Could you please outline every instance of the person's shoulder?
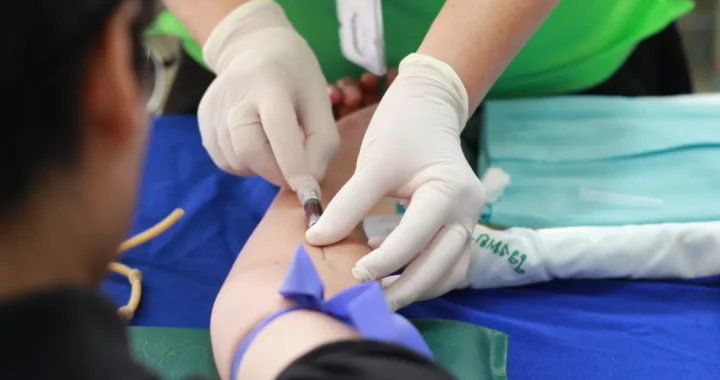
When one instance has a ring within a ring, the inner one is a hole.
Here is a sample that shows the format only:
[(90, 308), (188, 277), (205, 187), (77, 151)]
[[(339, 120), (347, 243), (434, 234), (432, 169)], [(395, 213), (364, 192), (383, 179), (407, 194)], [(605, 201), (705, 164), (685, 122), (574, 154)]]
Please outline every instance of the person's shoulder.
[(3, 338), (0, 344), (4, 352), (0, 357), (0, 379), (41, 379), (46, 378), (116, 380), (154, 380), (158, 378), (136, 361), (132, 356), (124, 325), (119, 319), (112, 304), (94, 292), (78, 289), (64, 289), (27, 296), (0, 304), (0, 334)]

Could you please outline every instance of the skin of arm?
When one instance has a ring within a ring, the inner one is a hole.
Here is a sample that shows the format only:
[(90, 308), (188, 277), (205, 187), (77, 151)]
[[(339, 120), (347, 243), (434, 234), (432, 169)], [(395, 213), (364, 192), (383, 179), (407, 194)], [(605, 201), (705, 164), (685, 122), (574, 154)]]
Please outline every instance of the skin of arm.
[(559, 0), (447, 0), (420, 46), (418, 53), (429, 55), (450, 65), (458, 75), (467, 89), (469, 100), (469, 109), (474, 110), (512, 60), (558, 4)]
[[(279, 296), (278, 292), (297, 244), (303, 241), (306, 229), (303, 209), (295, 193), (286, 189), (282, 189), (239, 255), (215, 301), (211, 319), (211, 334), (215, 361), (222, 379), (229, 379), (232, 358), (237, 347), (252, 328), (277, 310), (292, 305)], [(238, 378), (258, 380), (274, 378), (295, 359), (321, 345), (339, 340), (358, 338), (357, 333), (330, 317), (312, 311), (296, 311), (281, 317), (266, 327), (254, 340), (243, 359)], [(350, 274), (355, 262), (370, 251), (362, 231), (358, 226), (345, 240), (323, 248), (305, 245), (325, 286), (327, 299), (358, 282)], [(322, 185), (323, 204), (327, 203), (352, 175), (361, 141), (375, 108), (370, 106), (338, 121), (341, 139), (341, 147), (338, 154), (330, 165)]]
[(231, 12), (241, 5), (252, 0), (162, 0), (165, 5), (182, 23), (201, 46), (205, 44), (213, 29)]

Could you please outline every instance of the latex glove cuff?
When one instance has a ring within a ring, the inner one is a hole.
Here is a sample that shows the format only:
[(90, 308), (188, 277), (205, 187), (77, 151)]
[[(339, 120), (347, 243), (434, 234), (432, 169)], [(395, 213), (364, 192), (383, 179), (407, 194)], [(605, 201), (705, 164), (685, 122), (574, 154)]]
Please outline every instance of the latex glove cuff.
[(423, 81), (430, 80), (434, 86), (440, 85), (447, 93), (450, 97), (451, 103), (456, 110), (461, 119), (457, 121), (460, 128), (458, 132), (462, 132), (470, 115), (468, 94), (464, 84), (453, 68), (449, 65), (431, 56), (417, 53), (413, 53), (404, 58), (399, 65), (399, 74), (394, 83), (400, 83), (399, 79), (404, 78), (410, 81)]
[[(203, 47), (203, 57), (206, 63), (216, 74), (223, 71), (229, 65), (236, 54), (222, 54), (228, 47), (241, 43), (242, 39), (262, 29), (275, 28), (285, 29), (297, 35), (287, 18), (282, 7), (273, 0), (253, 0), (241, 5), (231, 12), (214, 28)], [(231, 49), (236, 53), (241, 50), (239, 46)], [(246, 57), (253, 52), (245, 51)]]

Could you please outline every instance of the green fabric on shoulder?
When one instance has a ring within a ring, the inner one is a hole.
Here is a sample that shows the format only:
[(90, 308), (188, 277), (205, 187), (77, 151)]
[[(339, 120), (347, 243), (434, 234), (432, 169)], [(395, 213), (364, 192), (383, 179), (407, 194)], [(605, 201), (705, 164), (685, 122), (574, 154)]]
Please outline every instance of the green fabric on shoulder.
[[(508, 340), (507, 335), (501, 332), (462, 322), (432, 319), (419, 319), (413, 321), (425, 338), (437, 361), (456, 376), (459, 380), (507, 380), (507, 358)], [(200, 329), (150, 327), (129, 327), (129, 333), (134, 353), (138, 359), (144, 363), (166, 380), (177, 379), (192, 375), (203, 375), (210, 379), (218, 379), (213, 360), (209, 334), (208, 330)]]
[[(658, 32), (693, 8), (693, 0), (563, 0), (508, 67), (488, 94), (489, 98), (523, 97), (573, 92), (592, 87), (606, 80), (619, 68), (640, 41)], [(317, 56), (327, 80), (333, 82), (344, 76), (358, 77), (364, 70), (342, 56), (338, 31), (336, 0), (314, 0), (311, 7), (305, 1), (277, 0), (298, 32), (304, 37)], [(387, 62), (389, 67), (396, 67), (405, 56), (416, 51), (445, 0), (394, 0), (382, 2)], [(161, 15), (152, 29), (153, 33), (177, 35), (181, 40), (185, 51), (198, 62), (203, 63), (202, 50), (189, 33), (173, 15), (166, 12)], [(485, 62), (477, 62), (480, 67)]]

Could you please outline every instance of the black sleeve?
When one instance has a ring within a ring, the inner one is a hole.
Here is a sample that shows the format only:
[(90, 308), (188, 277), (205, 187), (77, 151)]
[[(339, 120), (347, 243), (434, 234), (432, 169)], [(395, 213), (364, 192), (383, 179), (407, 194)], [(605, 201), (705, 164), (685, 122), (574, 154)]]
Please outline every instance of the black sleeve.
[(325, 379), (342, 380), (395, 380), (399, 379), (418, 380), (455, 380), (453, 376), (436, 364), (425, 358), (405, 348), (395, 345), (373, 341), (356, 340), (331, 343), (320, 347), (314, 350), (295, 361), (290, 365), (278, 376), (276, 380), (321, 380)]

